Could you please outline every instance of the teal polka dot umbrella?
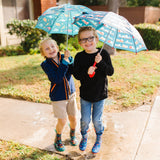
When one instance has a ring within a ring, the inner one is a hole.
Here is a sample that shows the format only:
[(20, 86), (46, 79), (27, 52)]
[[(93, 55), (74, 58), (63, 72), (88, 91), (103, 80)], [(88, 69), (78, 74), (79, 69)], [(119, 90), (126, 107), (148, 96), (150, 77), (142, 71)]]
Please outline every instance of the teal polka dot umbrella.
[[(62, 5), (56, 7), (52, 7), (47, 10), (38, 18), (38, 23), (37, 21), (36, 28), (42, 29), (50, 34), (65, 34), (74, 36), (74, 35), (78, 34), (78, 32), (79, 28), (75, 25), (73, 24), (75, 15), (76, 16), (78, 16), (84, 12), (91, 12), (92, 10), (82, 5), (72, 5), (70, 3)], [(68, 38), (67, 39), (68, 41)]]

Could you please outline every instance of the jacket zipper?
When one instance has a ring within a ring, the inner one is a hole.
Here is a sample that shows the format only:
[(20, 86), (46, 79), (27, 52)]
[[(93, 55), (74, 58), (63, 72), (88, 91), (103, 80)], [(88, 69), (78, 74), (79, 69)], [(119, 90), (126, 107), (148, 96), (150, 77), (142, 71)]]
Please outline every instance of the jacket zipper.
[(64, 79), (64, 85), (65, 91), (66, 99), (70, 99), (68, 98), (67, 89), (66, 80), (64, 76), (63, 81)]

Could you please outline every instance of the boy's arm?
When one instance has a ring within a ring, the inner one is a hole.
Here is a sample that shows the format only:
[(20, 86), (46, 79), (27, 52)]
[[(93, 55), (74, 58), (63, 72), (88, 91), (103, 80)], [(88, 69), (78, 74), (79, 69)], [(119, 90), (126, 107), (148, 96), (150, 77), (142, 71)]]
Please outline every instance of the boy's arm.
[(68, 67), (68, 72), (66, 73), (73, 74), (74, 60), (72, 56), (71, 55), (68, 59), (68, 61), (64, 60), (66, 59), (62, 60), (62, 62), (63, 64), (68, 65), (69, 69)]
[(50, 64), (45, 61), (45, 62), (42, 63), (41, 66), (44, 71), (47, 75), (49, 80), (54, 83), (58, 84), (62, 82), (64, 77), (65, 77), (66, 74), (68, 70), (68, 65), (61, 64), (58, 68), (59, 69), (54, 69)]
[(69, 56), (70, 58), (70, 51), (69, 50), (65, 50), (64, 55), (64, 60), (69, 63), (70, 63)]
[(107, 51), (104, 50), (102, 51), (107, 53), (104, 53), (102, 60), (98, 63), (96, 65), (97, 67), (97, 71), (101, 72), (103, 74), (110, 76), (112, 76), (114, 72), (114, 70), (111, 60), (110, 56)]
[(89, 78), (87, 71), (82, 67), (81, 68), (81, 63), (82, 63), (77, 55), (76, 54), (74, 61), (74, 66), (73, 73), (74, 77), (78, 80), (83, 80), (84, 79), (85, 80)]

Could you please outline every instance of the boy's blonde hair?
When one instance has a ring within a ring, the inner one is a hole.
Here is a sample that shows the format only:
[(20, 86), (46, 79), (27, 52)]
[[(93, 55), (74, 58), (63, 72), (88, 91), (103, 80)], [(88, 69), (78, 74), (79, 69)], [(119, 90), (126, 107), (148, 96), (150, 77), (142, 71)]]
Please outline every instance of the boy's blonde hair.
[(93, 31), (94, 36), (97, 38), (98, 36), (97, 31), (95, 30), (96, 29), (90, 26), (84, 26), (80, 28), (78, 34), (78, 40), (80, 43), (80, 36), (81, 32), (86, 31)]
[(49, 37), (46, 38), (40, 41), (39, 46), (40, 52), (43, 57), (45, 57), (43, 50), (43, 43), (49, 41), (53, 41), (53, 42), (58, 49), (59, 51), (59, 48), (56, 41), (53, 39)]

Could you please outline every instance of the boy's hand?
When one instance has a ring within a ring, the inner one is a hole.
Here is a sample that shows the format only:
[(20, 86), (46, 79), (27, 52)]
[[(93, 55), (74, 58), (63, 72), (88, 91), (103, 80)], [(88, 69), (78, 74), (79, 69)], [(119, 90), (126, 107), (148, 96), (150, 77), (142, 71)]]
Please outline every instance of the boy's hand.
[(69, 59), (68, 59), (70, 56), (70, 51), (69, 50), (65, 50), (64, 55), (64, 60), (68, 62), (69, 62)]
[(98, 67), (90, 66), (88, 70), (88, 74), (90, 75), (94, 73), (92, 72), (96, 72), (95, 71), (97, 68)]
[(69, 50), (65, 50), (64, 55), (65, 58), (69, 58), (70, 56), (70, 51)]
[(95, 57), (95, 62), (98, 63), (102, 60), (102, 57), (99, 52)]

